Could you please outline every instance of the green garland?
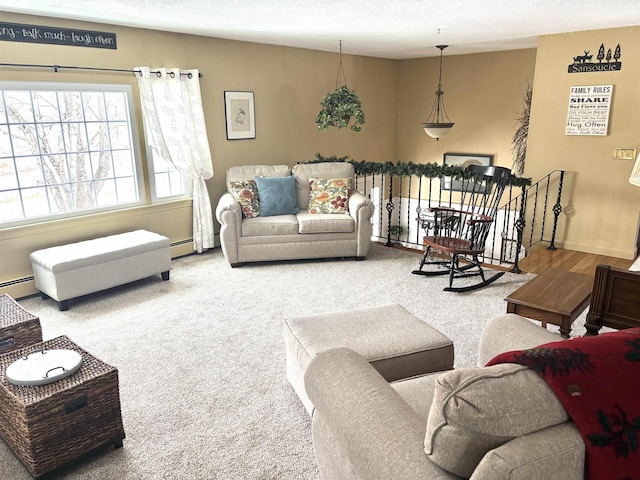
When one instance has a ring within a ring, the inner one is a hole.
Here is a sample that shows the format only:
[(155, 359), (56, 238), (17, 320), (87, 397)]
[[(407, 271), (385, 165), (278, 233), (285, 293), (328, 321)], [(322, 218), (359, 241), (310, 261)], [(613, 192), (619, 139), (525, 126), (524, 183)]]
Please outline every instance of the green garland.
[[(315, 160), (300, 163), (344, 162), (348, 162), (354, 165), (356, 174), (360, 176), (379, 174), (388, 174), (394, 176), (408, 176), (413, 175), (422, 176), (430, 178), (440, 178), (444, 176), (452, 177), (456, 179), (461, 179), (469, 175), (462, 167), (432, 163), (420, 164), (399, 161), (395, 164), (389, 161), (383, 162), (374, 162), (349, 160), (348, 156), (339, 157), (335, 156), (324, 157), (317, 152)], [(508, 183), (509, 185), (519, 187), (526, 187), (532, 184), (531, 178), (522, 178), (511, 174)]]

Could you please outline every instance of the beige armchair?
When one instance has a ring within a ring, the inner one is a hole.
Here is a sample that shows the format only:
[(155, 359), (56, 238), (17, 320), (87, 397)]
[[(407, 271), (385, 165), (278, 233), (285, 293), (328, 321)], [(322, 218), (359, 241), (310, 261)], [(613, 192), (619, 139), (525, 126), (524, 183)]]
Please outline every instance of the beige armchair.
[[(489, 367), (459, 369), (424, 375), (389, 383), (359, 354), (347, 348), (336, 348), (321, 353), (313, 358), (305, 373), (306, 391), (315, 408), (312, 419), (312, 437), (320, 471), (323, 479), (398, 480), (457, 480), (464, 477), (473, 480), (576, 480), (584, 478), (585, 445), (580, 434), (547, 384), (533, 371), (522, 365), (502, 364)], [(493, 319), (483, 331), (478, 360), (482, 364), (500, 352), (526, 348), (561, 339), (517, 314), (506, 314)]]

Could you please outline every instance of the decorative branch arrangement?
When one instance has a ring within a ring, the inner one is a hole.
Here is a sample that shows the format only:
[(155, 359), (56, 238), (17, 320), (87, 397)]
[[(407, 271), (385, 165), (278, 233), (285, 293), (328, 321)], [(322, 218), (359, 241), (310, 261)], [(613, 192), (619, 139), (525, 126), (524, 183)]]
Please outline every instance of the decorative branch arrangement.
[(512, 146), (513, 160), (512, 173), (519, 177), (523, 175), (524, 171), (526, 156), (528, 134), (532, 96), (532, 86), (528, 83), (524, 98), (524, 104), (522, 112), (516, 116), (516, 129), (512, 138)]

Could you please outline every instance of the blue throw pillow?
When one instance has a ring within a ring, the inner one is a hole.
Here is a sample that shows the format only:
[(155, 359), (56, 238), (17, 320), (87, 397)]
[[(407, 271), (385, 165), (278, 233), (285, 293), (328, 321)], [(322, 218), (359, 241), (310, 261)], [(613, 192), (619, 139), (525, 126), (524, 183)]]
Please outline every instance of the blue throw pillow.
[(295, 177), (293, 175), (285, 177), (264, 177), (256, 176), (255, 180), (258, 190), (258, 194), (260, 201), (260, 215), (262, 217), (289, 214), (294, 214), (298, 213), (296, 194)]

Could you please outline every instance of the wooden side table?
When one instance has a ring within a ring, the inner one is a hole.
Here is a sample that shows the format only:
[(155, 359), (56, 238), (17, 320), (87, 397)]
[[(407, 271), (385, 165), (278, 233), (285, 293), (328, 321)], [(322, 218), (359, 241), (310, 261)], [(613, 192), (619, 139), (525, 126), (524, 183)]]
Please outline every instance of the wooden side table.
[(507, 313), (515, 313), (525, 317), (541, 321), (544, 328), (548, 323), (559, 326), (562, 337), (569, 338), (572, 323), (588, 306), (593, 284), (593, 278), (588, 275), (572, 272), (550, 269), (531, 280), (504, 299), (507, 301)]

